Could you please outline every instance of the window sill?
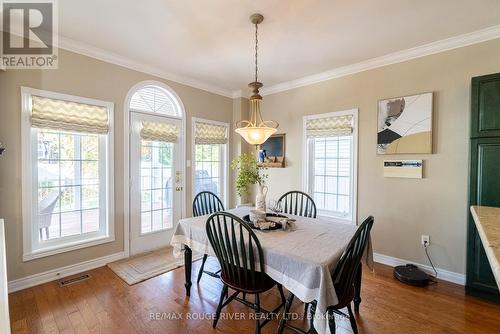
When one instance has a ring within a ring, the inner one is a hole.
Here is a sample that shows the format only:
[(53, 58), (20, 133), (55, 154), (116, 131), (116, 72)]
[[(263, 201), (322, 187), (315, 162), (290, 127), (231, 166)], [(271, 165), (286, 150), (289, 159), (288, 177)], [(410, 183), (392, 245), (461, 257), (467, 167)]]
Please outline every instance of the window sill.
[(115, 241), (114, 235), (110, 236), (106, 235), (104, 236), (100, 236), (89, 239), (82, 240), (70, 242), (54, 246), (47, 247), (34, 250), (30, 252), (23, 254), (23, 262), (54, 255), (62, 253), (80, 249), (98, 245)]
[(322, 212), (318, 212), (318, 218), (321, 218), (334, 219), (339, 222), (349, 224), (355, 224), (351, 218), (344, 216), (334, 214), (336, 213)]

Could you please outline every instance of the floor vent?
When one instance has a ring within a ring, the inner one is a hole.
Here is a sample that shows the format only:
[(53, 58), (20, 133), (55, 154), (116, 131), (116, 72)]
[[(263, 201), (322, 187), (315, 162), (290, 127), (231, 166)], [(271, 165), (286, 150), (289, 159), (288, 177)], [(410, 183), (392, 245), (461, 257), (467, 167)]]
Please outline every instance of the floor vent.
[(89, 279), (92, 278), (89, 274), (81, 274), (83, 275), (75, 276), (63, 279), (59, 281), (59, 286), (62, 287), (81, 282)]

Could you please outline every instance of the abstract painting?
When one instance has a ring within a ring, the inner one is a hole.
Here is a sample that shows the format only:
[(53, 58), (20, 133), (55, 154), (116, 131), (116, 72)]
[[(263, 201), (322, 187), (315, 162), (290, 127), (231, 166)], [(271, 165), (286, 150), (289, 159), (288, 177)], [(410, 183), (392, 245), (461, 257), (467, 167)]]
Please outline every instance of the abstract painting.
[(425, 154), (432, 153), (432, 120), (433, 92), (423, 94), (380, 100), (378, 106), (377, 154), (411, 154), (416, 153)]

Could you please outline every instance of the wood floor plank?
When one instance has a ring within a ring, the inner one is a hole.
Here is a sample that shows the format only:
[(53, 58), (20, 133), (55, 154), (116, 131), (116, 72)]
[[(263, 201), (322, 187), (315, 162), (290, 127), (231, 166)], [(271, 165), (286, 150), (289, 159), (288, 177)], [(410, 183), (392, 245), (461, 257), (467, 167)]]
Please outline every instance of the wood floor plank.
[(60, 298), (59, 298), (57, 289), (59, 289), (58, 285), (54, 282), (53, 284), (46, 284), (41, 286), (47, 299), (47, 301), (54, 316), (55, 321), (58, 329), (61, 334), (74, 334), (74, 330), (69, 319), (67, 315), (66, 308), (64, 304)]
[(45, 333), (50, 334), (58, 334), (59, 332), (54, 316), (53, 311), (57, 311), (57, 308), (50, 304), (43, 290), (43, 285), (39, 288), (32, 288), (40, 316), (41, 322)]
[[(223, 310), (225, 318), (221, 318), (216, 329), (212, 328), (212, 315), (215, 311), (222, 286), (220, 280), (204, 275), (199, 285), (194, 282), (190, 299), (185, 296), (183, 267), (132, 286), (128, 285), (105, 266), (88, 272), (93, 277), (89, 280), (61, 288), (53, 282), (14, 293), (9, 295), (12, 333), (110, 333), (129, 334), (166, 333), (254, 333), (254, 320), (249, 318), (250, 310), (241, 304), (233, 302)], [(423, 288), (407, 286), (395, 280), (389, 267), (377, 264), (373, 273), (368, 270), (364, 271), (362, 289), (362, 302), (360, 312), (356, 317), (360, 333), (482, 333), (499, 333), (500, 306), (465, 294), (462, 286), (443, 282)], [(277, 288), (262, 295), (261, 300), (265, 308), (269, 309), (281, 302)], [(292, 306), (292, 310), (298, 318), (291, 322), (306, 329), (308, 320), (303, 318), (303, 303), (296, 300)], [(337, 333), (350, 333), (350, 322), (344, 318), (337, 318)], [(275, 333), (278, 323), (278, 319), (274, 319), (263, 329), (262, 334)], [(193, 280), (197, 272), (199, 261), (193, 265)], [(236, 314), (245, 319), (234, 320)]]

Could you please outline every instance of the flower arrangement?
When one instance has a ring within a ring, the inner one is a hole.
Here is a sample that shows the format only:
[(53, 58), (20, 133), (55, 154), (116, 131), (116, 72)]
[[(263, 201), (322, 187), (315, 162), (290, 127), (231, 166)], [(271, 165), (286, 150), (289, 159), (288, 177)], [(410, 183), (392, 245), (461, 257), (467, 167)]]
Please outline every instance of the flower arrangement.
[(254, 155), (245, 153), (232, 160), (231, 168), (237, 171), (236, 186), (237, 193), (240, 197), (246, 194), (250, 193), (249, 185), (258, 184), (263, 187), (268, 176), (265, 172), (264, 174), (265, 169), (258, 167), (258, 163), (256, 158)]

